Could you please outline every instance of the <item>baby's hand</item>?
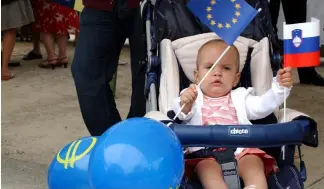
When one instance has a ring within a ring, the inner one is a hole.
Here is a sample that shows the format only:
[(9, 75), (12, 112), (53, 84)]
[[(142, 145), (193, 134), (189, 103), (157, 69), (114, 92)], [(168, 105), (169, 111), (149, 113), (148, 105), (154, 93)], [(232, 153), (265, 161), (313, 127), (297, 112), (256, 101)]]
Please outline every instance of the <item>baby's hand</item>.
[(283, 69), (280, 69), (277, 74), (277, 80), (280, 86), (284, 86), (288, 88), (292, 87), (294, 82), (293, 81), (292, 75), (292, 71), (291, 67), (287, 67)]
[(192, 106), (195, 101), (197, 97), (197, 91), (196, 86), (195, 84), (192, 84), (181, 94), (180, 98), (180, 102), (181, 108), (185, 103), (185, 105), (182, 111), (183, 113), (188, 114), (191, 110)]

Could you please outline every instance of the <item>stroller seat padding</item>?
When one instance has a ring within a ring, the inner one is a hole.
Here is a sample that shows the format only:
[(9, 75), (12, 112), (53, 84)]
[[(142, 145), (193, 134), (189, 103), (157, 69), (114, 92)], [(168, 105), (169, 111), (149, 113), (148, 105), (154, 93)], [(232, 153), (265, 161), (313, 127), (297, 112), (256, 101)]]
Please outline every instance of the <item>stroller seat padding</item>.
[[(173, 99), (177, 97), (180, 93), (179, 70), (178, 65), (179, 63), (186, 76), (190, 81), (194, 80), (193, 72), (196, 67), (196, 59), (199, 48), (205, 43), (210, 40), (220, 38), (214, 33), (207, 33), (181, 38), (171, 42), (171, 40), (167, 39), (162, 40), (160, 44), (161, 70), (159, 105), (160, 111), (166, 115), (169, 110), (171, 110)], [(267, 91), (271, 86), (273, 75), (270, 62), (269, 51), (269, 42), (267, 38), (265, 38), (259, 42), (249, 39), (243, 37), (239, 37), (234, 44), (237, 47), (240, 54), (240, 70), (243, 69), (247, 56), (248, 48), (252, 46), (253, 50), (251, 56), (251, 77), (252, 85), (255, 89), (255, 94), (260, 95)]]

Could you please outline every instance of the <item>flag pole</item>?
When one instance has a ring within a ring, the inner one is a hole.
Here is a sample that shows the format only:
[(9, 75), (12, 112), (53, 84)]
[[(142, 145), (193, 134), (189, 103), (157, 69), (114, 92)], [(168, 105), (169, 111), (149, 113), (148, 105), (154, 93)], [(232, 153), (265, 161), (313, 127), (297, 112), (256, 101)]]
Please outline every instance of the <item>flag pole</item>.
[[(283, 118), (284, 122), (286, 122), (286, 91), (284, 88), (284, 103), (283, 112), (284, 110), (283, 115), (284, 113)], [(282, 154), (282, 159), (285, 160), (285, 146), (284, 144), (281, 148)]]
[[(227, 53), (231, 46), (229, 44), (227, 47), (221, 55), (212, 66), (205, 75), (199, 83), (198, 86), (199, 88), (200, 86), (207, 76), (214, 68), (225, 54)], [(176, 114), (173, 119), (174, 121), (177, 118), (183, 109), (185, 105), (186, 104), (183, 104), (179, 111)], [(256, 11), (258, 11), (259, 14), (262, 10), (262, 8), (260, 8)]]
[[(198, 84), (198, 87), (200, 87), (200, 86), (205, 79), (208, 75), (215, 67), (223, 57), (229, 50), (231, 46), (229, 44), (224, 51), (212, 66), (207, 72)], [(178, 117), (181, 112), (186, 104), (183, 104), (179, 111), (178, 111), (173, 119), (174, 120)]]
[[(284, 96), (283, 111), (283, 121), (286, 122), (286, 91), (284, 87)], [(285, 160), (285, 147), (287, 146), (283, 145), (281, 148), (282, 158), (282, 160)], [(283, 24), (283, 30), (285, 30), (285, 21)], [(283, 69), (285, 68), (284, 59), (283, 61)]]
[(283, 118), (285, 123), (286, 121), (286, 90), (284, 90), (284, 99), (285, 97), (284, 102), (284, 108), (283, 106), (284, 109), (284, 113)]

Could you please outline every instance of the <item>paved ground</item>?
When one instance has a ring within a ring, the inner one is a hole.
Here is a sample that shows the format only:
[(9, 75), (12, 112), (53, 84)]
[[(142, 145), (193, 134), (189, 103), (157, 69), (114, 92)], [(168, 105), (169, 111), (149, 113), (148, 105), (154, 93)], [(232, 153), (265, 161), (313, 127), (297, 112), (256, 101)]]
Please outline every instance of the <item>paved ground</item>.
[[(5, 189), (43, 189), (47, 188), (46, 182), (47, 168), (53, 157), (65, 144), (79, 137), (88, 135), (82, 120), (76, 96), (74, 85), (71, 76), (70, 69), (62, 69), (50, 70), (38, 69), (37, 64), (41, 61), (33, 61), (29, 62), (22, 62), (22, 66), (14, 69), (17, 77), (7, 82), (2, 82), (2, 139), (1, 143), (2, 173), (2, 187)], [(323, 188), (324, 179), (324, 145), (323, 131), (324, 123), (324, 88), (296, 85), (288, 101), (287, 106), (291, 108), (297, 109), (310, 115), (319, 122), (320, 136), (320, 145), (318, 149), (304, 148), (304, 156), (308, 170), (308, 180), (306, 184), (307, 188), (316, 189)], [(117, 104), (123, 117), (127, 116), (127, 111), (129, 106), (130, 86), (130, 65), (119, 65), (118, 75), (124, 77), (118, 77), (117, 86)], [(13, 59), (19, 59), (30, 49), (30, 44), (22, 43), (18, 43), (15, 49)], [(129, 63), (129, 58), (128, 49), (124, 49), (120, 59)], [(69, 47), (69, 59), (73, 57), (73, 47)], [(318, 69), (324, 76), (324, 67)]]

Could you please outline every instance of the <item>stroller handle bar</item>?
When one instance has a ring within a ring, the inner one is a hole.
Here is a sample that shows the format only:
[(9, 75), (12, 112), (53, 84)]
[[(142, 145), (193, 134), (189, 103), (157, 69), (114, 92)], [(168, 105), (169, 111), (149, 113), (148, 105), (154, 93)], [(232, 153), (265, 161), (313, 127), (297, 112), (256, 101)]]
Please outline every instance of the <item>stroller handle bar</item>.
[(256, 125), (228, 125), (204, 126), (176, 124), (172, 124), (169, 126), (175, 133), (184, 147), (193, 147), (197, 146), (212, 147), (251, 147), (249, 148), (258, 147), (258, 148), (265, 147), (275, 147), (283, 145), (301, 145), (304, 139), (310, 140), (314, 143), (307, 141), (306, 144), (315, 147), (317, 147), (318, 137), (313, 133), (318, 131), (311, 128), (311, 122), (308, 120), (296, 120), (290, 122), (274, 124)]

